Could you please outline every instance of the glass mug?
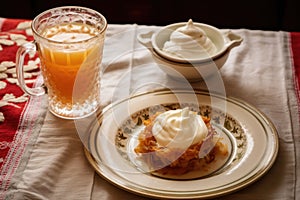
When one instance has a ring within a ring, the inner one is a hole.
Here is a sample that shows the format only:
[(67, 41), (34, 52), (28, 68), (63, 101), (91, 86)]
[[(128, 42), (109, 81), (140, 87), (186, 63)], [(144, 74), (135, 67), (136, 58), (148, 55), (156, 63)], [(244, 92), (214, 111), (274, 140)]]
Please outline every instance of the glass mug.
[[(33, 33), (34, 42), (25, 44), (19, 48), (16, 56), (17, 74), (20, 87), (27, 93), (34, 96), (38, 96), (47, 93), (49, 102), (49, 110), (56, 116), (67, 119), (77, 119), (85, 117), (93, 113), (97, 108), (100, 102), (100, 67), (102, 58), (105, 34), (107, 27), (107, 22), (104, 16), (97, 12), (88, 8), (73, 6), (67, 6), (65, 7), (59, 7), (48, 10), (38, 15), (32, 22), (31, 28)], [(41, 62), (41, 70), (45, 87), (39, 87), (31, 88), (26, 85), (24, 79), (24, 62), (26, 55), (37, 51)]]

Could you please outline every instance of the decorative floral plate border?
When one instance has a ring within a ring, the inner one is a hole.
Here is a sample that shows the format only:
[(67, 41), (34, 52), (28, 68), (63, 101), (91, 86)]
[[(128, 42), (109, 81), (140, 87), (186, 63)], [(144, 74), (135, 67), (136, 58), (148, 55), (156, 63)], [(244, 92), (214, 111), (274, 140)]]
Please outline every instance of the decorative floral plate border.
[(149, 107), (131, 115), (132, 116), (128, 117), (118, 130), (115, 140), (115, 144), (123, 158), (130, 162), (130, 158), (128, 156), (128, 151), (132, 151), (128, 149), (130, 140), (135, 132), (136, 129), (140, 130), (143, 125), (143, 122), (148, 119), (154, 114), (160, 111), (165, 111), (179, 109), (183, 107), (188, 107), (197, 112), (199, 115), (211, 118), (211, 124), (220, 126), (220, 118), (226, 119), (224, 121), (223, 127), (230, 132), (235, 139), (237, 152), (235, 153), (235, 157), (232, 162), (235, 162), (242, 158), (245, 152), (247, 145), (247, 141), (245, 133), (242, 127), (236, 119), (230, 115), (225, 113), (215, 108), (212, 116), (212, 110), (211, 106), (207, 105), (200, 105), (199, 109), (192, 109), (198, 105), (184, 104), (181, 105), (177, 103), (173, 104), (156, 105), (152, 107)]

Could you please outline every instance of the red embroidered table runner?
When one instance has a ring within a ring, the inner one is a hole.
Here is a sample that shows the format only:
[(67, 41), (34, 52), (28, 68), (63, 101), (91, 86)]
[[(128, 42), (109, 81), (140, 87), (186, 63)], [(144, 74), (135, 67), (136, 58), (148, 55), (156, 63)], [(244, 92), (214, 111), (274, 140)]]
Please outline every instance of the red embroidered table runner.
[[(43, 106), (35, 107), (41, 103), (43, 98), (31, 98), (20, 89), (17, 81), (15, 65), (15, 56), (19, 46), (27, 42), (31, 42), (33, 39), (30, 26), (31, 21), (26, 20), (6, 19), (0, 19), (0, 176), (0, 189), (5, 190), (9, 187), (10, 179), (14, 174), (14, 172), (18, 166), (20, 160), (21, 160), (31, 134), (39, 130), (40, 126), (36, 124), (42, 119), (41, 113), (45, 113)], [(35, 55), (30, 55), (25, 61), (25, 75), (27, 84), (31, 86), (34, 84), (39, 73), (39, 58)], [(32, 104), (36, 102), (36, 106)]]
[(298, 32), (293, 32), (289, 35), (291, 35), (291, 47), (293, 55), (293, 65), (294, 69), (295, 85), (295, 91), (297, 95), (298, 99), (298, 105), (300, 105), (300, 87), (299, 89), (300, 83), (300, 33)]

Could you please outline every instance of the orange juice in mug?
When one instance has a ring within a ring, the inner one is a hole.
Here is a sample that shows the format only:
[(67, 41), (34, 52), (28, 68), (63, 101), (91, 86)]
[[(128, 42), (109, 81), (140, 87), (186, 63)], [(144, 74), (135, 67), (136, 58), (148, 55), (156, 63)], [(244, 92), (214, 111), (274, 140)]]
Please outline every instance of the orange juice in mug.
[(32, 23), (32, 29), (34, 34), (35, 44), (27, 44), (19, 49), (17, 57), (17, 65), (18, 77), (20, 84), (24, 91), (32, 95), (40, 95), (46, 92), (41, 88), (29, 88), (24, 84), (23, 71), (24, 54), (28, 51), (35, 50), (35, 45), (37, 47), (41, 61), (41, 69), (49, 99), (49, 110), (55, 115), (63, 118), (72, 119), (81, 118), (91, 114), (96, 110), (100, 100), (100, 67), (104, 42), (105, 32), (107, 26), (105, 18), (99, 13), (88, 8), (76, 7), (62, 7), (49, 10), (37, 16)]

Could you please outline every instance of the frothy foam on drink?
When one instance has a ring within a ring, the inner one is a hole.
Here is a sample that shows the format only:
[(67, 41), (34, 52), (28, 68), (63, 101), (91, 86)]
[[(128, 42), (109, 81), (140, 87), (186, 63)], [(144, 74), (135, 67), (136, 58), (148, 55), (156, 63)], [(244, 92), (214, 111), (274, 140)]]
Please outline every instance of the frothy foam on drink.
[(94, 28), (88, 25), (84, 24), (65, 24), (63, 25), (59, 25), (48, 28), (44, 31), (42, 35), (47, 38), (54, 41), (61, 42), (69, 43), (83, 41), (89, 39), (93, 37), (97, 34), (97, 30)]

